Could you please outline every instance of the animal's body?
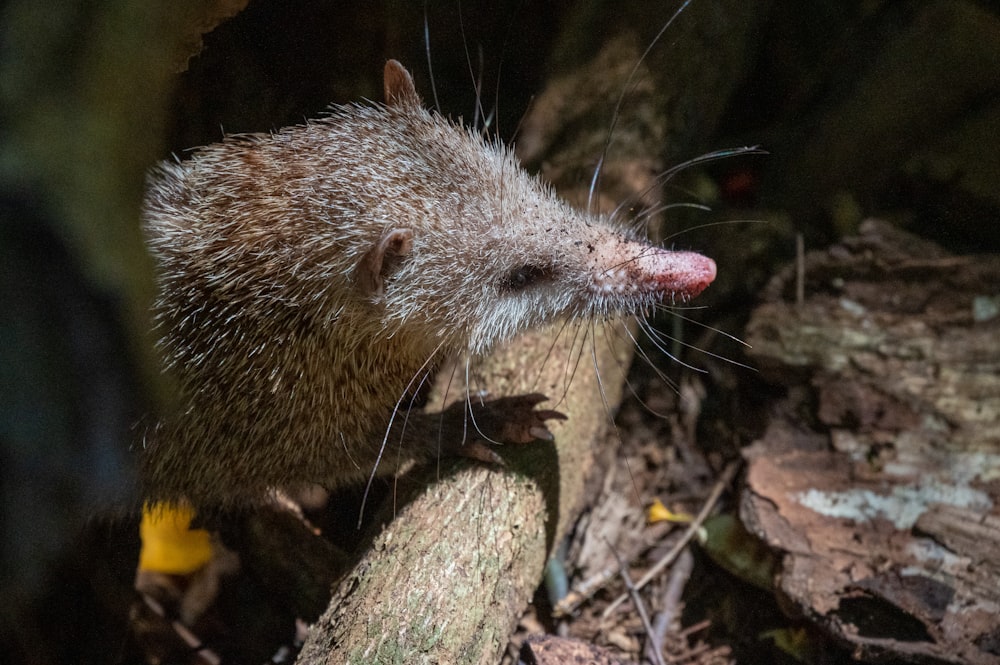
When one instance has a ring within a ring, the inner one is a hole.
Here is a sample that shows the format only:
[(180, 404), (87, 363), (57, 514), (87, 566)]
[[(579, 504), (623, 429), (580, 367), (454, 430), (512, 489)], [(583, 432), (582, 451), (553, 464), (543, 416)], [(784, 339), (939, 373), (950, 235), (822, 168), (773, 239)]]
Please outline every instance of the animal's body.
[[(234, 137), (197, 151), (188, 161), (164, 164), (151, 177), (143, 218), (161, 276), (157, 310), (165, 359), (183, 391), (182, 408), (149, 432), (145, 466), (151, 497), (189, 499), (198, 504), (231, 505), (261, 497), (267, 489), (313, 481), (330, 487), (369, 477), (385, 445), (417, 460), (438, 452), (438, 440), (457, 446), (464, 436), (520, 442), (546, 435), (545, 421), (558, 413), (533, 410), (541, 396), (516, 397), (478, 407), (469, 420), (463, 403), (443, 414), (401, 414), (418, 382), (436, 363), (457, 352), (481, 353), (525, 329), (565, 317), (592, 318), (634, 313), (661, 302), (693, 298), (715, 278), (715, 264), (703, 256), (653, 247), (607, 221), (572, 209), (520, 168), (509, 152), (423, 108), (407, 72), (393, 60), (385, 66), (386, 105), (335, 107), (327, 117), (269, 135)], [(379, 471), (392, 473), (397, 464), (382, 461)]]

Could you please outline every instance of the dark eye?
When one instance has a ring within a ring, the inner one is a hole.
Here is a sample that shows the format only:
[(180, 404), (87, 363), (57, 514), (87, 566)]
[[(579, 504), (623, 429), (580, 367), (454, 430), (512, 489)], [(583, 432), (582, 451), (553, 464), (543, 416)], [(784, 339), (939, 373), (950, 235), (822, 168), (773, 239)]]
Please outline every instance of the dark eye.
[(510, 291), (514, 291), (521, 290), (549, 276), (551, 269), (535, 265), (527, 264), (512, 271), (503, 282), (503, 289)]

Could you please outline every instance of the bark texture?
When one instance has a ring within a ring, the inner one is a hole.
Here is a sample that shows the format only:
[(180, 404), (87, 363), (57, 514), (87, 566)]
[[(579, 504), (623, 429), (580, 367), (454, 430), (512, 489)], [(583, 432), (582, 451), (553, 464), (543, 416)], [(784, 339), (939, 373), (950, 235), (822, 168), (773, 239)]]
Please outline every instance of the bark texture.
[[(620, 368), (628, 365), (630, 345), (599, 332), (586, 342), (584, 364), (563, 399), (554, 405), (570, 418), (553, 426), (556, 444), (539, 443), (503, 452), (508, 468), (499, 469), (463, 464), (435, 482), (433, 472), (424, 477), (428, 482), (373, 542), (369, 552), (337, 590), (326, 613), (313, 628), (299, 663), (386, 662), (495, 662), (540, 579), (546, 556), (578, 511), (593, 447), (609, 422), (611, 406), (620, 400)], [(489, 388), (497, 394), (516, 394), (540, 389), (556, 399), (561, 395), (568, 367), (574, 367), (581, 339), (565, 328), (558, 344), (552, 346), (553, 331), (533, 333), (495, 355), (479, 368)], [(591, 365), (590, 351), (596, 354), (603, 386)]]
[(749, 464), (741, 511), (748, 528), (784, 555), (779, 582), (781, 594), (804, 615), (821, 625), (862, 659), (898, 658), (915, 661), (983, 664), (1000, 662), (1000, 587), (996, 583), (1000, 560), (1000, 326), (996, 287), (1000, 282), (1000, 257), (988, 255), (958, 257), (883, 222), (867, 221), (858, 236), (806, 258), (806, 300), (799, 305), (789, 301), (793, 271), (777, 276), (747, 329), (754, 356), (770, 379), (788, 385), (788, 395), (774, 406), (766, 433), (745, 452)]

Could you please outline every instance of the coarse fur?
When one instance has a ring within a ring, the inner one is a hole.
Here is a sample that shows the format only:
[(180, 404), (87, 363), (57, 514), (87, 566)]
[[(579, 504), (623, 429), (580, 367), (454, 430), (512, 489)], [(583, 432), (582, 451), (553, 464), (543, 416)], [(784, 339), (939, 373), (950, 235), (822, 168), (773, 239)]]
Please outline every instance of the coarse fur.
[[(439, 430), (457, 446), (466, 428), (441, 425), (441, 414), (407, 415), (404, 435), (399, 407), (436, 363), (460, 351), (479, 355), (523, 330), (566, 317), (600, 319), (698, 295), (715, 277), (715, 263), (699, 255), (655, 248), (606, 220), (580, 213), (559, 200), (550, 188), (522, 170), (509, 150), (424, 109), (405, 68), (391, 60), (386, 66), (386, 105), (334, 107), (328, 116), (269, 135), (235, 136), (197, 151), (189, 160), (162, 164), (150, 177), (144, 208), (144, 226), (159, 269), (159, 297), (156, 308), (165, 360), (183, 390), (182, 408), (148, 432), (145, 470), (151, 499), (190, 499), (199, 505), (237, 505), (261, 497), (269, 489), (313, 481), (331, 487), (366, 479), (378, 463), (386, 440), (402, 446), (406, 458), (426, 458), (436, 449)], [(482, 437), (532, 440), (554, 412), (532, 411), (539, 398), (529, 396), (506, 405), (537, 416), (514, 434), (500, 422)], [(481, 430), (492, 424), (486, 411), (474, 421)], [(391, 473), (397, 465), (382, 463), (378, 472)]]

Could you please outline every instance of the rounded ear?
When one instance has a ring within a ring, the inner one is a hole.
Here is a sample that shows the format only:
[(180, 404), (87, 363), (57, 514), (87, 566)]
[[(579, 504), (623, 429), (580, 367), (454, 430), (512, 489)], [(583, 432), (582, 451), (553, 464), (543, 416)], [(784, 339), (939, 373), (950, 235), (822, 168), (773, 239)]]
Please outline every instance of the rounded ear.
[(405, 227), (404, 229), (394, 229), (380, 239), (376, 245), (365, 254), (355, 270), (355, 282), (364, 296), (378, 296), (384, 294), (384, 278), (395, 269), (401, 258), (409, 253), (412, 249), (413, 231)]
[(394, 107), (421, 106), (422, 102), (416, 91), (411, 75), (398, 61), (391, 59), (386, 62), (384, 69), (384, 91), (386, 104)]

